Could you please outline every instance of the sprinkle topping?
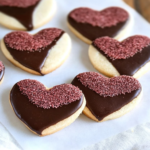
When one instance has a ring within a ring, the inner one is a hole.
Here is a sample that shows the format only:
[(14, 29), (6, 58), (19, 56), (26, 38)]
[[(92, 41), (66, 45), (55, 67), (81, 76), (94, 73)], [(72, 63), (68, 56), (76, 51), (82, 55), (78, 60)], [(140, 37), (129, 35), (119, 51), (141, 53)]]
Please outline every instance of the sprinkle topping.
[(0, 73), (4, 68), (4, 66), (1, 60), (0, 62)]
[(148, 37), (139, 35), (135, 35), (128, 38), (121, 42), (118, 41), (112, 38), (108, 37), (97, 38), (97, 39), (93, 41), (93, 45), (98, 48), (98, 49), (102, 51), (109, 57), (113, 60), (118, 59), (126, 59), (130, 57), (133, 57), (136, 53), (141, 52), (143, 48), (149, 46), (150, 44), (150, 39)]
[(109, 78), (103, 76), (98, 73), (94, 72), (86, 72), (84, 73), (80, 73), (82, 74), (77, 75), (77, 77), (82, 84), (90, 89), (94, 91), (101, 96), (106, 97), (112, 97), (123, 94), (130, 93), (133, 91), (141, 88), (139, 81), (132, 77), (123, 75), (121, 76)]
[(29, 33), (22, 31), (20, 31), (12, 32), (8, 34), (4, 37), (4, 41), (7, 46), (14, 49), (22, 51), (29, 51), (31, 52), (36, 51), (40, 51), (45, 48), (45, 47), (49, 45), (57, 38), (61, 35), (63, 31), (61, 29), (53, 28), (49, 28), (47, 29), (41, 30), (41, 31), (34, 35), (30, 35)]
[(0, 0), (0, 6), (4, 6), (17, 7), (22, 7), (23, 8), (31, 6), (35, 4), (39, 1), (41, 0)]
[(22, 94), (27, 96), (30, 102), (34, 104), (38, 107), (40, 107), (46, 109), (53, 108), (57, 108), (61, 106), (66, 105), (73, 102), (77, 100), (80, 100), (82, 96), (82, 91), (78, 88), (70, 84), (64, 84), (55, 86), (52, 88), (48, 90), (46, 89), (44, 85), (39, 82), (35, 80), (25, 79), (27, 80), (23, 80), (17, 83)]
[(119, 23), (124, 22), (128, 19), (129, 15), (128, 14), (124, 9), (117, 7), (110, 7), (105, 9), (101, 11), (91, 10), (93, 9), (87, 8), (82, 7), (80, 8), (75, 9), (68, 15), (77, 22), (80, 23), (87, 23), (93, 25), (91, 26), (96, 26), (101, 27), (101, 28), (114, 26), (118, 24)]

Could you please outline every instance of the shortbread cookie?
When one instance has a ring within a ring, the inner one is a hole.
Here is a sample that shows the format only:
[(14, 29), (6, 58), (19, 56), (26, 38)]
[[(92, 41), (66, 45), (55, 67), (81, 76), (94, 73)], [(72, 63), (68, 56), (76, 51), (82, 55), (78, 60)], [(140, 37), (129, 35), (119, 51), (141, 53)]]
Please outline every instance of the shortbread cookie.
[(56, 11), (56, 5), (55, 0), (14, 0), (0, 0), (0, 24), (8, 28), (16, 30), (31, 30), (39, 27), (45, 24), (52, 19)]
[(65, 84), (54, 86), (55, 87), (49, 89), (39, 82), (35, 80), (26, 79), (19, 82), (14, 85), (10, 93), (10, 103), (17, 117), (24, 123), (26, 127), (34, 133), (40, 136), (43, 136), (51, 134), (60, 130), (74, 122), (75, 120), (80, 114), (83, 110), (85, 106), (86, 102), (83, 94), (81, 90), (80, 90), (76, 87), (70, 84)]
[(125, 75), (117, 77), (109, 78), (103, 76), (98, 73), (94, 72), (86, 72), (80, 74), (76, 76), (72, 82), (72, 84), (78, 87), (83, 93), (85, 97), (87, 103), (85, 108), (83, 111), (84, 114), (90, 118), (96, 121), (104, 121), (117, 118), (125, 114), (134, 108), (137, 103), (141, 97), (141, 86), (139, 82), (134, 78), (129, 76), (125, 76)]
[(7, 34), (1, 42), (1, 48), (4, 54), (8, 60), (9, 60), (14, 64), (24, 70), (31, 73), (39, 75), (43, 75), (53, 71), (63, 64), (63, 63), (67, 58), (69, 56), (71, 48), (71, 40), (68, 34), (61, 30), (62, 29), (53, 28), (49, 28), (41, 31), (34, 35), (31, 35), (23, 31), (18, 31)]
[(2, 81), (4, 76), (5, 70), (5, 68), (1, 60), (0, 62), (0, 84)]
[(128, 12), (121, 8), (117, 7), (109, 7), (101, 11), (91, 10), (93, 9), (88, 8), (80, 7), (82, 8), (77, 8), (70, 12), (68, 16), (68, 25), (72, 32), (82, 40), (87, 43), (91, 45), (92, 41), (99, 37), (107, 36), (118, 39), (121, 38), (132, 25), (132, 22), (131, 15), (128, 14)]
[(89, 57), (93, 65), (97, 70), (105, 75), (110, 77), (114, 76), (125, 75), (134, 76), (132, 77), (138, 78), (148, 71), (149, 69), (150, 71), (150, 40), (148, 37), (139, 35), (129, 37), (121, 42), (118, 41), (109, 37), (105, 37), (99, 38), (93, 41), (92, 45), (90, 45), (89, 50)]

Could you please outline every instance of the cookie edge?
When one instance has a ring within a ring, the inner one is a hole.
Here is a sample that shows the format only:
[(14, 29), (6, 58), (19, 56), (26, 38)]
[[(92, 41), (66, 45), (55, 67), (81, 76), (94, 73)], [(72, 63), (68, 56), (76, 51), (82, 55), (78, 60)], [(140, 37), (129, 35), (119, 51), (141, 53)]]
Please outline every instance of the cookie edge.
[[(15, 18), (5, 14), (1, 12), (0, 13), (2, 16), (0, 17), (7, 17), (7, 20), (9, 20), (10, 23), (11, 21), (11, 19), (13, 23), (12, 24), (14, 24), (14, 20), (16, 22), (18, 27), (17, 27), (13, 25), (11, 27), (9, 22), (9, 26), (8, 23), (5, 23), (2, 21), (0, 23), (3, 27), (13, 30), (18, 30), (27, 31), (27, 29), (16, 19)], [(50, 21), (54, 16), (56, 12), (56, 7), (57, 9), (55, 0), (51, 0), (53, 4), (53, 9), (49, 18), (42, 22), (41, 24), (35, 25), (35, 20), (34, 22), (35, 19), (34, 18), (32, 19), (33, 21), (33, 29), (32, 30), (36, 29), (44, 25)], [(37, 14), (35, 14), (36, 9), (35, 9), (33, 13), (33, 17)], [(2, 20), (4, 19), (0, 19)]]
[(106, 121), (108, 120), (112, 120), (120, 117), (126, 114), (135, 108), (136, 105), (138, 104), (142, 97), (143, 93), (142, 89), (140, 93), (140, 94), (130, 102), (124, 106), (120, 109), (112, 113), (105, 117), (100, 121), (94, 116), (87, 106), (84, 108), (83, 113), (85, 115), (89, 118), (95, 121), (100, 122)]
[[(120, 75), (116, 68), (112, 65), (110, 61), (102, 54), (92, 45), (90, 45), (89, 48), (88, 53), (90, 61), (95, 69), (99, 71), (101, 73), (107, 76), (107, 77), (111, 77), (118, 76)], [(139, 70), (132, 76), (137, 79), (144, 75), (146, 73), (150, 70), (150, 62), (147, 62), (143, 67), (139, 68)], [(98, 59), (98, 60), (96, 59), (97, 57)], [(105, 67), (106, 66), (108, 67)]]
[[(0, 44), (1, 48), (1, 50), (6, 58), (13, 64), (23, 70), (32, 74), (38, 75), (42, 75), (40, 73), (33, 70), (24, 66), (13, 58), (7, 49), (4, 42), (4, 39), (2, 39)], [(57, 42), (55, 46), (51, 47), (54, 48), (55, 48), (55, 47), (61, 38), (63, 38), (64, 35), (66, 35), (68, 39), (68, 48), (67, 50), (68, 52), (64, 59), (63, 61), (62, 59), (62, 62), (58, 64), (54, 67), (51, 69), (51, 68), (47, 70), (42, 70), (44, 67), (46, 63), (46, 61), (48, 58), (46, 59), (44, 64), (41, 70), (41, 71), (44, 75), (49, 73), (55, 70), (61, 66), (66, 60), (69, 56), (71, 51), (71, 39), (69, 35), (65, 32), (60, 38)], [(48, 56), (46, 57), (49, 57), (49, 53)]]
[[(127, 23), (123, 29), (121, 30), (120, 31), (114, 38), (113, 36), (114, 39), (119, 40), (120, 39), (132, 28), (133, 24), (133, 20), (132, 16), (128, 11), (129, 15), (129, 19)], [(90, 45), (91, 43), (92, 45), (92, 41), (85, 37), (81, 34), (72, 26), (71, 25), (67, 20), (67, 25), (72, 32), (80, 39), (84, 42)]]

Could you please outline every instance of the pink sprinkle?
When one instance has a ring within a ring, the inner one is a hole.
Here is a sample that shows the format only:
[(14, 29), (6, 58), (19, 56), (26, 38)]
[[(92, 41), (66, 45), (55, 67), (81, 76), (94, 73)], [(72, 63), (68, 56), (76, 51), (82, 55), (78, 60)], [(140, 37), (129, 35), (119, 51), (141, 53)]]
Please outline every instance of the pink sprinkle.
[(148, 46), (150, 43), (150, 39), (148, 37), (139, 35), (135, 35), (128, 38), (121, 42), (118, 41), (112, 38), (108, 37), (97, 38), (97, 39), (93, 41), (93, 45), (95, 46), (102, 51), (113, 60), (118, 59), (125, 59), (133, 56), (137, 53), (142, 51), (143, 48)]
[(4, 66), (1, 60), (0, 62), (0, 73), (4, 68)]
[(39, 1), (41, 0), (0, 0), (0, 6), (4, 6), (17, 7), (23, 7), (23, 8), (31, 6), (35, 4)]
[(93, 25), (91, 26), (96, 26), (101, 27), (101, 28), (114, 26), (119, 23), (124, 22), (128, 19), (129, 15), (128, 14), (124, 9), (117, 7), (110, 7), (105, 9), (101, 11), (97, 11), (89, 8), (80, 7), (82, 8), (79, 8), (75, 9), (68, 15), (77, 22), (82, 23), (87, 23)]
[(77, 100), (80, 100), (82, 96), (82, 91), (78, 88), (70, 84), (65, 84), (54, 86), (52, 89), (46, 90), (45, 86), (39, 82), (35, 80), (26, 79), (19, 82), (16, 84), (20, 87), (19, 88), (23, 95), (26, 95), (31, 103), (35, 104), (38, 108), (39, 107), (46, 109), (53, 108), (57, 108), (61, 106), (66, 105), (73, 102)]
[(101, 96), (105, 97), (110, 96), (108, 97), (113, 97), (119, 95), (127, 93), (130, 93), (135, 90), (140, 89), (141, 85), (140, 85), (139, 81), (132, 77), (123, 75), (121, 76), (109, 78), (103, 76), (98, 73), (94, 72), (86, 72), (78, 75), (77, 77), (82, 84), (90, 89), (94, 91)]
[(4, 37), (4, 41), (8, 47), (10, 47), (17, 50), (24, 51), (32, 51), (30, 52), (36, 51), (40, 51), (45, 48), (45, 47), (49, 45), (57, 38), (61, 35), (63, 31), (61, 29), (53, 28), (50, 28), (42, 30), (41, 31), (34, 35), (30, 35), (29, 33), (22, 31), (20, 31), (12, 32), (8, 34)]

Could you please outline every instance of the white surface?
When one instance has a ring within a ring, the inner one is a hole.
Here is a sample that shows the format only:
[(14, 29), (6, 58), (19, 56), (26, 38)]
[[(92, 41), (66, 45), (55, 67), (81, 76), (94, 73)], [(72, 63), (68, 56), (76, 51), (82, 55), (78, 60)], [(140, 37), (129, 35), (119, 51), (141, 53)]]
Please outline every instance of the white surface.
[(102, 141), (98, 143), (87, 147), (82, 150), (112, 150), (113, 147), (113, 150), (150, 150), (150, 123), (146, 123), (146, 124), (139, 125), (134, 128), (131, 129), (125, 132), (121, 133), (117, 135)]
[[(137, 107), (132, 111), (126, 115), (120, 118), (113, 120), (100, 123), (95, 122), (82, 115), (72, 124), (64, 129), (52, 135), (44, 137), (39, 137), (35, 135), (26, 128), (18, 119), (13, 112), (9, 104), (9, 92), (14, 84), (20, 80), (29, 78), (32, 79), (36, 79), (44, 84), (48, 87), (51, 87), (58, 84), (66, 83), (70, 83), (75, 76), (79, 73), (87, 71), (96, 71), (93, 67), (89, 60), (88, 55), (88, 45), (84, 43), (73, 34), (69, 30), (66, 24), (66, 18), (68, 13), (73, 9), (80, 6), (86, 6), (97, 9), (102, 9), (109, 6), (121, 6), (131, 12), (133, 16), (135, 23), (133, 28), (131, 32), (126, 33), (126, 37), (130, 35), (141, 34), (149, 36), (150, 27), (148, 23), (143, 19), (133, 10), (126, 5), (120, 0), (107, 0), (103, 1), (97, 0), (74, 0), (76, 1), (68, 0), (57, 0), (57, 13), (51, 22), (39, 29), (31, 32), (35, 33), (43, 28), (50, 27), (58, 27), (63, 29), (71, 35), (73, 46), (71, 54), (67, 61), (59, 68), (55, 71), (47, 75), (43, 76), (38, 76), (30, 74), (16, 67), (12, 64), (3, 56), (2, 52), (0, 52), (0, 60), (2, 60), (6, 68), (5, 77), (3, 82), (0, 86), (1, 86), (0, 95), (0, 120), (5, 126), (22, 147), (26, 150), (47, 150), (51, 149), (60, 150), (78, 150), (87, 146), (98, 142), (116, 134), (124, 131), (132, 127), (145, 122), (149, 121), (150, 115), (150, 108), (149, 110), (150, 103), (149, 96), (150, 86), (149, 82), (150, 76), (150, 72), (139, 79), (143, 87), (143, 96), (141, 101)], [(0, 26), (0, 38), (2, 38), (5, 34), (11, 31)]]
[(0, 122), (0, 150), (11, 150), (9, 149), (14, 150), (22, 150), (22, 149), (14, 139), (12, 136), (2, 124)]

